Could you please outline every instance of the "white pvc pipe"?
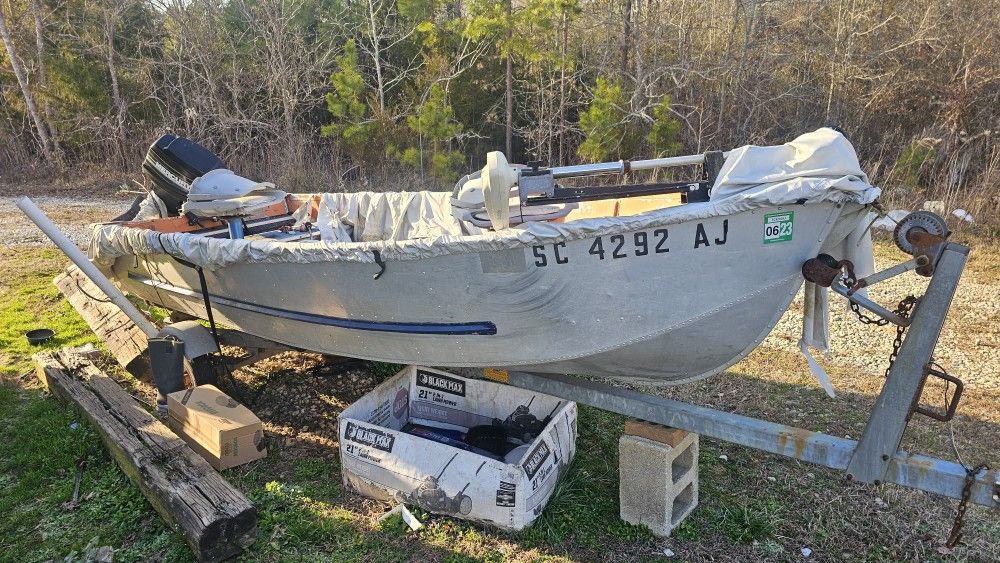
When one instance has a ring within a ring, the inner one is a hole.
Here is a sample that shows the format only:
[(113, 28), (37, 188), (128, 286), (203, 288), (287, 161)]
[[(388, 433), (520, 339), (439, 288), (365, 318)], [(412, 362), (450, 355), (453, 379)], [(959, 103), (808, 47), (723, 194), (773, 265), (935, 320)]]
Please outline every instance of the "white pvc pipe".
[(16, 200), (16, 204), (28, 218), (32, 220), (57, 247), (107, 295), (112, 302), (116, 305), (150, 338), (158, 335), (158, 330), (97, 267), (93, 265), (85, 254), (65, 235), (59, 229), (31, 199), (23, 195)]

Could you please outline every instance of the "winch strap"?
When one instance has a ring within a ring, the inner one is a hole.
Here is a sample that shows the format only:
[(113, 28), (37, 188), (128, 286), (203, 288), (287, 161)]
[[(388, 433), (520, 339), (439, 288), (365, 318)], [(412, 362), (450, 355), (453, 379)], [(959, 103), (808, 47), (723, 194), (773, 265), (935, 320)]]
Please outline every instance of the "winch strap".
[(198, 266), (196, 269), (199, 277), (200, 287), (211, 331), (217, 347), (220, 347), (220, 341), (210, 301), (210, 297), (205, 276), (202, 267)]

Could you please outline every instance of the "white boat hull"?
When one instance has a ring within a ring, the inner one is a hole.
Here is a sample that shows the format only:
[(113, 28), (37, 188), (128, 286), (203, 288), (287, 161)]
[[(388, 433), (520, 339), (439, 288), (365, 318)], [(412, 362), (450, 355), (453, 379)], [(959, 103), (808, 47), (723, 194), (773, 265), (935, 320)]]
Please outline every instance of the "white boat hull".
[[(857, 204), (820, 203), (759, 209), (614, 236), (609, 235), (551, 245), (388, 262), (381, 278), (372, 279), (379, 266), (355, 262), (236, 264), (205, 273), (215, 320), (248, 333), (307, 350), (380, 361), (448, 367), (508, 367), (531, 371), (624, 377), (678, 384), (715, 374), (744, 357), (770, 332), (802, 284), (801, 263), (839, 242), (858, 224), (863, 208)], [(167, 308), (206, 318), (197, 272), (167, 255), (120, 257), (114, 268), (120, 284), (130, 293)], [(779, 232), (764, 217), (791, 212), (790, 230)]]

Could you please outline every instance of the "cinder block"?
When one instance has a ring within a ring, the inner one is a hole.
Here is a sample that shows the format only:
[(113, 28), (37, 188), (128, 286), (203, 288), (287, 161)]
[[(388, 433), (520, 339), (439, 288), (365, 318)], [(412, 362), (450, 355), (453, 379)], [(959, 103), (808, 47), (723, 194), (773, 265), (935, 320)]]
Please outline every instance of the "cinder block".
[(620, 517), (628, 523), (645, 525), (657, 536), (667, 536), (694, 510), (698, 502), (698, 435), (675, 429), (659, 426), (653, 429), (640, 424), (643, 435), (669, 439), (672, 444), (642, 436), (624, 434), (619, 441), (620, 499)]

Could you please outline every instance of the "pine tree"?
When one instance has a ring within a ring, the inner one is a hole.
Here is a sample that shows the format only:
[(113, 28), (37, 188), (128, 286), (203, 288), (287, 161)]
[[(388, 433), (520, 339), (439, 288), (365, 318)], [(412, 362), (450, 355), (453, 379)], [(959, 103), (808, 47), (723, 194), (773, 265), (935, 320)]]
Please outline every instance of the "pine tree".
[(373, 123), (366, 119), (367, 107), (364, 100), (365, 86), (358, 64), (357, 50), (353, 38), (345, 42), (343, 54), (336, 58), (337, 70), (330, 75), (330, 81), (334, 90), (326, 94), (327, 110), (333, 118), (333, 123), (322, 126), (321, 131), (322, 136), (335, 138), (350, 156), (356, 159), (363, 158), (366, 145), (370, 138), (374, 128)]
[(463, 156), (461, 152), (452, 150), (447, 146), (462, 130), (462, 125), (454, 119), (454, 111), (447, 101), (446, 92), (440, 83), (435, 83), (431, 87), (428, 97), (417, 114), (407, 117), (407, 124), (410, 130), (418, 136), (419, 146), (407, 148), (398, 157), (404, 163), (422, 171), (428, 166), (431, 175), (438, 180), (449, 181), (454, 179), (457, 167), (463, 163)]
[(578, 148), (578, 154), (583, 158), (593, 161), (609, 160), (614, 158), (631, 157), (638, 147), (641, 136), (638, 128), (628, 120), (627, 101), (620, 83), (598, 78), (596, 84), (592, 101), (588, 108), (580, 114), (579, 123), (585, 138)]
[(647, 142), (652, 150), (653, 156), (659, 158), (677, 153), (681, 148), (681, 143), (679, 142), (680, 124), (670, 111), (671, 100), (669, 95), (664, 95), (659, 103), (652, 108), (653, 120), (650, 130), (646, 137)]

